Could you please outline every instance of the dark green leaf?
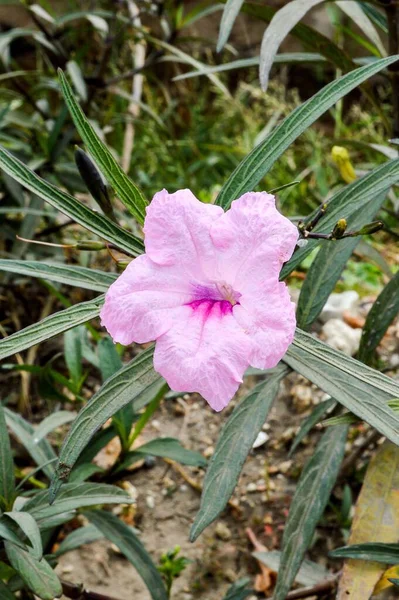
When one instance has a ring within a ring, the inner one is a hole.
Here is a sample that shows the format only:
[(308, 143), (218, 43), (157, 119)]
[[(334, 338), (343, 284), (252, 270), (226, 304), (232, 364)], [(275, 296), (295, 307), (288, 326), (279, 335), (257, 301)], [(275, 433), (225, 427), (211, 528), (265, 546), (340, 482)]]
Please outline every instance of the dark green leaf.
[(84, 227), (131, 255), (136, 256), (143, 253), (144, 246), (141, 240), (117, 225), (105, 216), (94, 211), (67, 193), (62, 191), (41, 178), (15, 157), (0, 146), (0, 168), (25, 187), (71, 218)]
[(104, 484), (86, 482), (84, 483), (69, 483), (63, 486), (57, 497), (57, 500), (51, 505), (49, 505), (48, 498), (48, 490), (44, 490), (39, 492), (24, 505), (24, 511), (28, 512), (39, 522), (59, 514), (98, 504), (107, 504), (130, 503), (131, 499), (125, 491), (115, 486)]
[(59, 546), (56, 552), (56, 556), (58, 557), (66, 553), (79, 548), (83, 545), (92, 543), (98, 540), (103, 538), (105, 536), (93, 525), (87, 525), (89, 526), (81, 527), (73, 531), (66, 536)]
[(105, 292), (108, 288), (115, 280), (118, 275), (111, 273), (107, 273), (90, 268), (38, 261), (13, 260), (9, 259), (0, 259), (0, 271), (5, 271), (44, 279), (95, 291)]
[(368, 560), (388, 564), (397, 565), (399, 562), (399, 544), (389, 543), (365, 543), (363, 544), (356, 544), (336, 549), (328, 554), (333, 558), (347, 558), (363, 560)]
[(26, 584), (37, 596), (43, 600), (51, 600), (62, 595), (62, 586), (57, 576), (45, 559), (39, 561), (31, 554), (16, 546), (10, 542), (5, 542), (6, 553), (11, 565), (21, 577)]
[(83, 482), (90, 478), (94, 474), (104, 472), (104, 469), (93, 463), (84, 463), (75, 467), (72, 471), (69, 480), (71, 482)]
[(1, 340), (0, 341), (0, 359), (7, 357), (53, 337), (76, 326), (86, 322), (98, 316), (102, 305), (104, 301), (104, 296), (99, 296), (93, 300), (78, 304), (58, 312)]
[(69, 110), (78, 131), (81, 137), (103, 174), (115, 190), (119, 198), (141, 225), (144, 221), (147, 202), (139, 188), (135, 185), (123, 171), (116, 161), (107, 147), (98, 136), (75, 99), (73, 93), (65, 76), (61, 70), (59, 70), (59, 75), (62, 91)]
[(140, 541), (131, 528), (111, 513), (103, 511), (89, 511), (84, 514), (110, 542), (115, 544), (134, 567), (147, 586), (153, 600), (167, 600), (168, 598), (161, 576), (149, 555)]
[(82, 342), (81, 327), (75, 327), (65, 332), (64, 337), (64, 357), (68, 368), (70, 380), (73, 382), (75, 388), (77, 390), (82, 377)]
[(361, 83), (381, 70), (398, 60), (398, 56), (393, 56), (355, 70), (333, 81), (296, 109), (260, 144), (240, 163), (223, 187), (217, 199), (217, 203), (224, 208), (228, 208), (233, 200), (242, 194), (253, 189), (270, 169), (275, 162), (300, 134), (304, 132), (313, 122), (340, 99)]
[(0, 580), (0, 595), (2, 599), (3, 600), (16, 600), (16, 598), (4, 582)]
[(0, 519), (0, 539), (2, 539), (13, 542), (15, 544), (21, 547), (25, 547), (25, 545), (15, 532), (15, 529), (6, 518), (2, 516)]
[(186, 465), (206, 467), (207, 461), (200, 453), (190, 450), (184, 448), (176, 438), (160, 438), (151, 441), (143, 445), (138, 447), (133, 451), (127, 454), (122, 464), (119, 466), (118, 470), (126, 469), (126, 467), (147, 455), (150, 455), (170, 459)]
[(309, 416), (302, 421), (300, 428), (294, 440), (289, 452), (289, 456), (293, 455), (292, 454), (304, 438), (311, 430), (315, 425), (321, 421), (324, 416), (337, 402), (331, 398), (319, 404), (314, 408)]
[(399, 415), (390, 408), (387, 403), (394, 398), (399, 397), (399, 383), (381, 373), (370, 368), (356, 360), (334, 349), (301, 330), (297, 329), (294, 340), (283, 360), (293, 369), (311, 381), (342, 404), (349, 410), (374, 427), (394, 443), (399, 445)]
[(261, 428), (265, 421), (273, 401), (278, 391), (281, 379), (287, 374), (287, 370), (281, 365), (264, 380), (257, 385), (251, 393), (239, 403), (223, 427), (218, 440), (215, 451), (209, 464), (204, 481), (200, 508), (190, 532), (190, 538), (193, 542), (207, 526), (215, 520), (225, 507), (235, 487), (244, 463)]
[(7, 517), (17, 524), (29, 541), (32, 547), (32, 553), (35, 558), (39, 560), (42, 559), (43, 551), (41, 535), (37, 524), (34, 518), (27, 511), (13, 511), (4, 513)]
[(326, 431), (317, 446), (313, 455), (304, 468), (297, 486), (291, 505), (283, 536), (281, 560), (274, 596), (274, 600), (284, 600), (294, 581), (306, 551), (310, 545), (318, 522), (322, 515), (329, 499), (333, 487), (337, 477), (344, 453), (347, 434), (347, 426), (341, 426), (340, 428)]
[(223, 600), (244, 600), (253, 594), (254, 590), (247, 588), (247, 586), (250, 582), (249, 577), (240, 579), (230, 586)]
[[(4, 505), (2, 506), (3, 510), (11, 507), (14, 499), (15, 488), (14, 465), (9, 436), (6, 423), (3, 406), (0, 403), (0, 498), (3, 499)], [(0, 505), (3, 504), (0, 499)]]
[(79, 456), (94, 434), (110, 417), (129, 402), (145, 399), (152, 397), (161, 389), (164, 384), (163, 379), (153, 370), (153, 349), (151, 348), (142, 353), (105, 382), (101, 389), (93, 396), (91, 400), (79, 413), (61, 449), (59, 463), (51, 488), (51, 498), (54, 499), (57, 492), (63, 481), (67, 479), (71, 470)]
[(47, 440), (43, 439), (37, 443), (34, 442), (35, 431), (32, 425), (22, 417), (8, 409), (4, 409), (5, 411), (6, 422), (13, 433), (19, 440), (26, 449), (29, 454), (38, 466), (42, 466), (43, 470), (47, 477), (51, 477), (54, 471), (54, 464), (49, 464), (49, 461), (56, 458), (56, 455), (53, 449)]
[(359, 350), (358, 357), (362, 362), (369, 363), (373, 356), (374, 352), (387, 330), (389, 326), (399, 312), (399, 272), (397, 272), (384, 288), (376, 300), (368, 315), (364, 326)]

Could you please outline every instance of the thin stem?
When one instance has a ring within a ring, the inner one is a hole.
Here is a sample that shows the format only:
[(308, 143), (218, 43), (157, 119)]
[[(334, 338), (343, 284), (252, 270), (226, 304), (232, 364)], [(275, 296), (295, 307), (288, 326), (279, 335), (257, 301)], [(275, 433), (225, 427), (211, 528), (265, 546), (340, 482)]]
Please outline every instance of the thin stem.
[(333, 578), (317, 584), (311, 587), (308, 587), (292, 591), (287, 594), (286, 600), (297, 600), (310, 597), (319, 596), (323, 595), (330, 591), (334, 590), (337, 585), (337, 579)]
[(72, 600), (119, 600), (114, 597), (94, 592), (87, 590), (85, 590), (83, 586), (64, 581), (61, 581), (63, 590), (63, 594), (68, 598)]

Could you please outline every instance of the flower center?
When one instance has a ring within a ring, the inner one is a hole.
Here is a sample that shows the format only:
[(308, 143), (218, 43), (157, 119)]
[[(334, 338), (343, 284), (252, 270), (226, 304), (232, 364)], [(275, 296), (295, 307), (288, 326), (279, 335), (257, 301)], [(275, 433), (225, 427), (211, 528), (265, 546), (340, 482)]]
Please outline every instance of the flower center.
[(239, 299), (241, 295), (240, 293), (234, 291), (231, 285), (224, 282), (220, 282), (215, 284), (223, 300), (227, 301), (233, 306), (237, 304)]

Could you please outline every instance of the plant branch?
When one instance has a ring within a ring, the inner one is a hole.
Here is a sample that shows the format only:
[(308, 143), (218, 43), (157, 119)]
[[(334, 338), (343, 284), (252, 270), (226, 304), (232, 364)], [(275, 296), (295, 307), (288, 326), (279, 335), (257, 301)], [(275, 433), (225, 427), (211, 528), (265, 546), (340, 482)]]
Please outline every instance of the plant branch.
[(84, 589), (83, 585), (79, 585), (68, 582), (62, 580), (61, 583), (62, 583), (63, 593), (66, 597), (72, 600), (119, 600), (114, 597), (91, 591)]
[(323, 595), (335, 589), (337, 585), (337, 578), (336, 577), (324, 581), (313, 586), (291, 591), (286, 595), (286, 600), (297, 600), (310, 597), (319, 596)]

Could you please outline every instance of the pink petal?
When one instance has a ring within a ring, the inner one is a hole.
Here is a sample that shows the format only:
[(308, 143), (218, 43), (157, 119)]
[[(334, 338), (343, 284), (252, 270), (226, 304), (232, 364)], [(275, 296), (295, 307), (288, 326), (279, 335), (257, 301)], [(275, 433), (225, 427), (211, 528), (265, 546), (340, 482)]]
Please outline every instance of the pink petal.
[(253, 343), (253, 349), (250, 359), (251, 366), (262, 369), (272, 368), (277, 365), (286, 352), (294, 337), (296, 324), (295, 305), (290, 299), (288, 289), (285, 283), (276, 281), (274, 287), (263, 290), (259, 288), (256, 294), (243, 294), (238, 305), (234, 306), (233, 314), (238, 323), (243, 327)]
[(215, 276), (215, 269), (214, 248), (209, 233), (209, 229), (214, 222), (223, 215), (223, 208), (203, 203), (196, 199), (190, 190), (186, 189), (170, 194), (165, 190), (156, 194), (147, 210), (144, 228), (146, 253), (152, 260), (160, 265), (179, 265), (180, 271), (197, 276), (201, 279)]
[(219, 219), (215, 222), (211, 229), (211, 237), (218, 250), (218, 266), (226, 281), (235, 289), (242, 293), (263, 287), (273, 286), (284, 262), (288, 260), (292, 254), (298, 238), (298, 230), (289, 220), (278, 212), (275, 206), (275, 197), (265, 192), (249, 192), (233, 202), (230, 209)]
[(203, 301), (187, 306), (179, 314), (179, 318), (171, 329), (157, 340), (154, 358), (154, 367), (166, 380), (171, 388), (176, 391), (198, 392), (205, 398), (214, 410), (220, 411), (227, 405), (237, 390), (247, 367), (252, 349), (252, 344), (232, 315), (231, 306), (221, 302)]
[(190, 301), (192, 296), (190, 292), (189, 283), (183, 276), (177, 267), (161, 267), (149, 259), (146, 255), (142, 255), (131, 262), (126, 269), (110, 287), (106, 295), (105, 303), (100, 314), (102, 325), (106, 327), (114, 341), (126, 345), (133, 342), (142, 343), (152, 341), (169, 330), (172, 325), (180, 318), (179, 312), (184, 310), (183, 305)]

